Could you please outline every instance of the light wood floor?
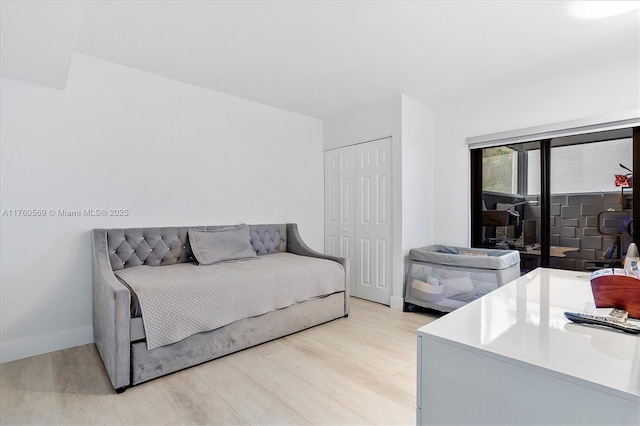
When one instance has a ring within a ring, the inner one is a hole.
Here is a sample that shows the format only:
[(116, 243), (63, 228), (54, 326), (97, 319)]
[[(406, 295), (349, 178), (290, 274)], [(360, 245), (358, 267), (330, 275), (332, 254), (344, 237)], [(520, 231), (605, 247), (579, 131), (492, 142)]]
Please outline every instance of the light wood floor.
[(1, 424), (82, 424), (180, 425), (197, 424), (296, 424), (415, 424), (416, 350), (415, 330), (436, 318), (420, 313), (403, 313), (375, 303), (352, 298), (350, 316), (131, 388), (122, 394), (114, 393), (94, 344), (86, 345), (8, 363), (0, 364), (0, 392)]

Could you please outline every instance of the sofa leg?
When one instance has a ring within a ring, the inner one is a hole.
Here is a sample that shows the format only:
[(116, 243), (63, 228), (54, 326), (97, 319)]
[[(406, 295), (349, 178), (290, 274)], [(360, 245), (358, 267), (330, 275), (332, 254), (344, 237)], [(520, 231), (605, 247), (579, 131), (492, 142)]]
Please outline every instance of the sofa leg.
[(347, 314), (344, 315), (344, 318), (348, 318), (349, 316), (348, 312)]
[(122, 387), (115, 389), (115, 390), (117, 394), (120, 394), (124, 392), (129, 388), (125, 386), (126, 387)]

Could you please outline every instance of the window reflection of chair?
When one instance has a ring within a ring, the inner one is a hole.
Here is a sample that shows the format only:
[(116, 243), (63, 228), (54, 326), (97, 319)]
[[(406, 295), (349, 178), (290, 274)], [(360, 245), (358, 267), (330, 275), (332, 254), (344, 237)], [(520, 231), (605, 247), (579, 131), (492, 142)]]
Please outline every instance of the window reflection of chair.
[(598, 269), (608, 267), (622, 267), (622, 254), (623, 246), (628, 246), (628, 242), (623, 245), (623, 236), (627, 236), (627, 226), (632, 219), (632, 211), (603, 211), (598, 214), (597, 221), (597, 232), (604, 236), (614, 236), (615, 238), (613, 247), (606, 248), (602, 259), (587, 262), (595, 265), (591, 269)]
[(481, 247), (488, 247), (502, 249), (515, 249), (523, 231), (524, 206), (532, 202), (517, 194), (503, 194), (493, 193), (485, 191), (483, 192), (481, 225), (482, 223), (482, 242)]

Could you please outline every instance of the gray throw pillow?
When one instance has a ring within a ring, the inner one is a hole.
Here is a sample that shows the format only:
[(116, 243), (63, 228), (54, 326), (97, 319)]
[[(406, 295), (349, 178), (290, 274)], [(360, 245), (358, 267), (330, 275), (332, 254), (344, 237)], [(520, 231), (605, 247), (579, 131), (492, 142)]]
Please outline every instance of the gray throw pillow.
[(256, 253), (251, 246), (250, 240), (249, 229), (248, 225), (242, 225), (238, 227), (226, 228), (214, 231), (206, 231), (188, 230), (192, 250), (196, 258), (201, 265), (208, 265), (228, 261), (248, 259), (257, 257)]

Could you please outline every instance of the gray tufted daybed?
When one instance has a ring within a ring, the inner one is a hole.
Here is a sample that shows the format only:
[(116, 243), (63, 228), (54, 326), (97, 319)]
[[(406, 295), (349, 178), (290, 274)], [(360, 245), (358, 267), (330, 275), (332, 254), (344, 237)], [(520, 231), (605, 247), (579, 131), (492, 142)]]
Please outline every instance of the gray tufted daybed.
[[(348, 263), (346, 259), (329, 256), (313, 251), (301, 240), (296, 223), (270, 225), (214, 226), (113, 229), (93, 229), (93, 330), (95, 342), (114, 388), (119, 393), (131, 386), (326, 322), (349, 315)], [(218, 249), (227, 250), (224, 238), (211, 245), (209, 239), (236, 233), (248, 232), (250, 249), (239, 257), (222, 257), (209, 264), (208, 255), (217, 256)]]

